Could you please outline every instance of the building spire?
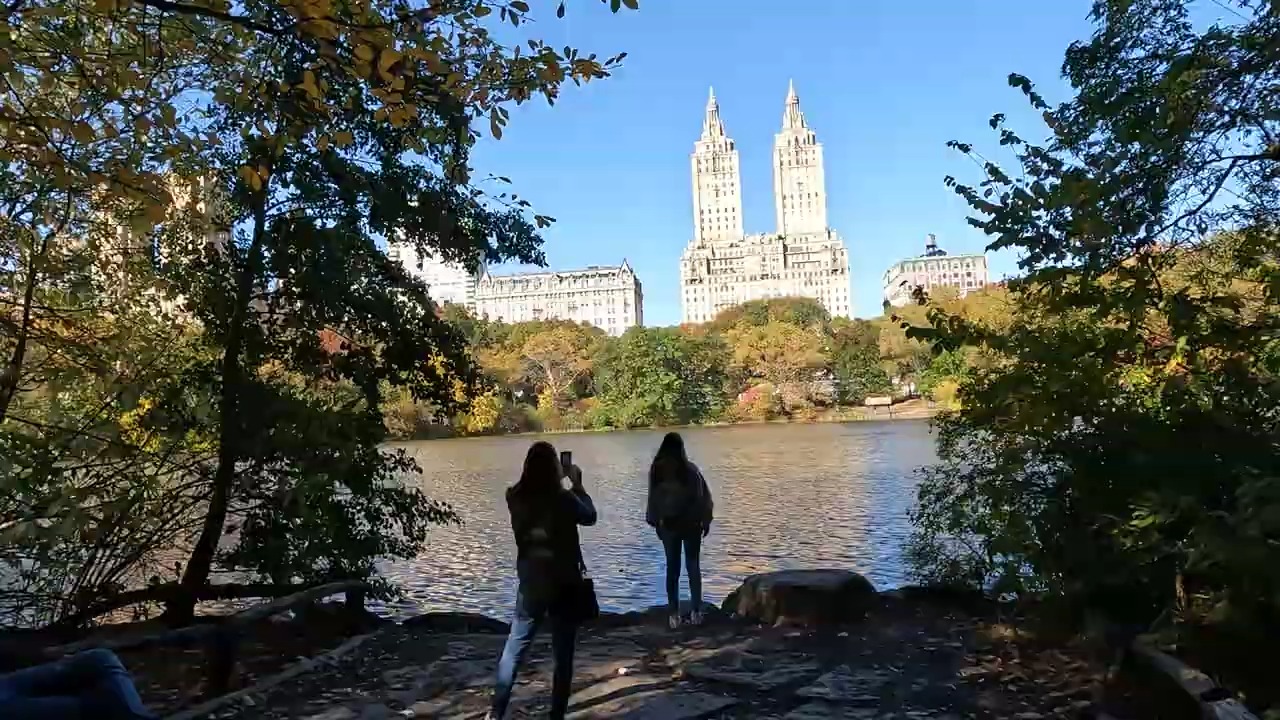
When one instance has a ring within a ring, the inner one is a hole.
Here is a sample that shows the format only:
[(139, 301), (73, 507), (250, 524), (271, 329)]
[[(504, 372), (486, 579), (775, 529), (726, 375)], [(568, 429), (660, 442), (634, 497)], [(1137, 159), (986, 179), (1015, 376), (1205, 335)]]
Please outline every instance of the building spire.
[(702, 133), (702, 139), (705, 140), (722, 137), (726, 135), (723, 123), (720, 117), (718, 104), (713, 87), (710, 88), (703, 128)]
[(785, 105), (783, 121), (783, 129), (799, 129), (807, 127), (804, 117), (800, 109), (798, 96), (796, 93), (793, 80), (789, 80), (789, 87)]

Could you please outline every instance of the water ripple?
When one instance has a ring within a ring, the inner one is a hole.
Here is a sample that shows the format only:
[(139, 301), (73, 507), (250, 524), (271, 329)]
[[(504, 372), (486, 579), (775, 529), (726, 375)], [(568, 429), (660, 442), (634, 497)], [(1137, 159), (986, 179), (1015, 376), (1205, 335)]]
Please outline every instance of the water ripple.
[[(901, 585), (906, 579), (902, 550), (909, 529), (906, 513), (915, 495), (915, 469), (934, 461), (933, 439), (925, 422), (899, 421), (840, 425), (773, 425), (689, 430), (683, 433), (691, 456), (703, 469), (716, 501), (716, 521), (702, 551), (704, 596), (717, 603), (747, 575), (767, 570), (810, 567), (847, 568), (861, 572), (881, 588)], [(465, 520), (462, 527), (435, 530), (426, 553), (416, 559), (388, 564), (383, 571), (405, 589), (405, 599), (374, 608), (393, 617), (438, 610), (467, 611), (505, 617), (515, 592), (514, 551), (504, 499), (505, 488), (515, 481), (531, 439), (524, 437), (429, 441), (404, 445), (425, 471), (416, 481), (430, 496), (450, 502)], [(638, 431), (626, 433), (563, 435), (547, 438), (560, 449), (571, 450), (601, 514), (598, 526), (583, 529), (584, 554), (605, 611), (628, 611), (664, 601), (662, 547), (643, 520), (647, 466), (662, 436), (658, 431)]]

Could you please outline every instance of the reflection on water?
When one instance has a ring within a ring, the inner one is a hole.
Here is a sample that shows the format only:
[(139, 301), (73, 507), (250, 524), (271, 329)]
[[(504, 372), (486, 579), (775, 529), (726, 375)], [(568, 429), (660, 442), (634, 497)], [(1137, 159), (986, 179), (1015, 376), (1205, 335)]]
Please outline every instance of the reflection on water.
[[(704, 597), (717, 603), (747, 575), (766, 570), (806, 567), (848, 568), (864, 573), (881, 589), (905, 582), (902, 551), (908, 530), (906, 512), (915, 495), (915, 469), (934, 461), (933, 440), (926, 422), (900, 421), (879, 423), (750, 426), (682, 431), (692, 459), (703, 469), (716, 501), (716, 522), (703, 547)], [(516, 479), (531, 438), (523, 437), (427, 441), (403, 445), (425, 470), (417, 481), (430, 496), (450, 502), (464, 519), (464, 527), (436, 529), (423, 557), (386, 565), (385, 572), (407, 590), (405, 600), (380, 609), (395, 616), (437, 610), (465, 610), (504, 618), (515, 594), (514, 548), (503, 492)], [(656, 430), (623, 433), (560, 435), (548, 438), (560, 450), (571, 450), (601, 514), (598, 526), (583, 529), (584, 552), (604, 610), (625, 612), (664, 602), (662, 547), (643, 520), (647, 467), (663, 433)]]

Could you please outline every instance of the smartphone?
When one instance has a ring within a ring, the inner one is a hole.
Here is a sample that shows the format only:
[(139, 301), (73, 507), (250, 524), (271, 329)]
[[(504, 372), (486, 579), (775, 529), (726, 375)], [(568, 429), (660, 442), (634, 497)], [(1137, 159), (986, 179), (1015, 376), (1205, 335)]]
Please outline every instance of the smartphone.
[(569, 469), (572, 465), (572, 451), (560, 451), (560, 464), (562, 468), (562, 471), (567, 477)]

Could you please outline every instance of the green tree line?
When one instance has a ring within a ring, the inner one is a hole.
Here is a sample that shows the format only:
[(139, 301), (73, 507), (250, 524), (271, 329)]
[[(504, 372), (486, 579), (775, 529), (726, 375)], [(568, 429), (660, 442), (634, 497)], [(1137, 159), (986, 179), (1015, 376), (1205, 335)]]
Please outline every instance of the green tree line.
[(817, 300), (796, 297), (753, 301), (723, 311), (710, 323), (672, 327), (633, 327), (615, 338), (592, 326), (565, 321), (497, 322), (475, 317), (460, 305), (444, 305), (440, 315), (467, 339), (468, 351), (485, 377), (462, 411), (452, 416), (404, 394), (390, 398), (382, 408), (390, 433), (404, 438), (446, 434), (482, 434), (761, 421), (777, 419), (813, 420), (821, 416), (846, 417), (870, 395), (906, 396), (911, 388), (948, 406), (955, 403), (955, 388), (978, 356), (953, 352), (934, 357), (929, 343), (908, 337), (907, 328), (926, 325), (929, 308), (938, 306), (996, 323), (1003, 314), (1003, 290), (995, 287), (959, 299), (953, 291), (873, 320), (832, 318)]

